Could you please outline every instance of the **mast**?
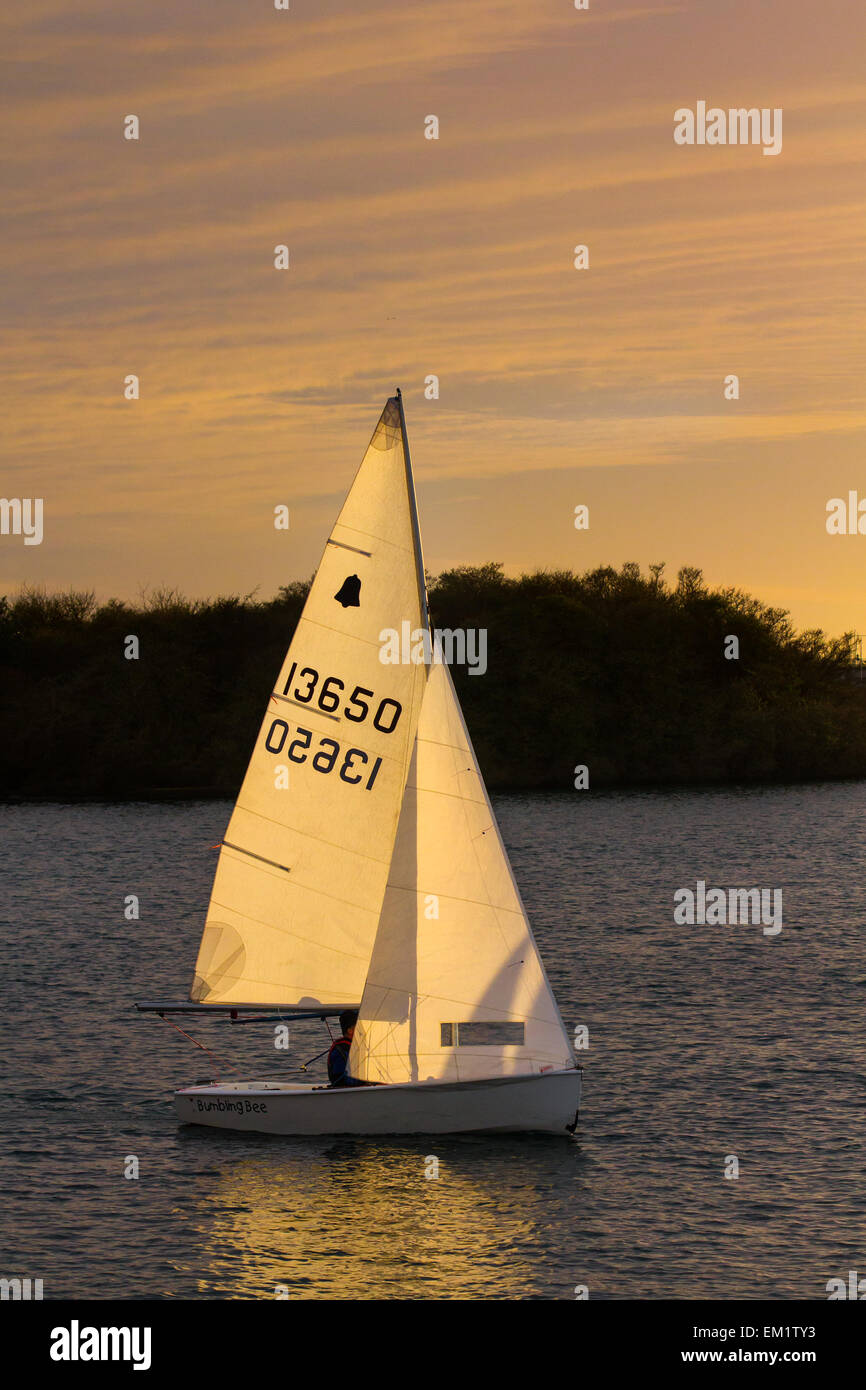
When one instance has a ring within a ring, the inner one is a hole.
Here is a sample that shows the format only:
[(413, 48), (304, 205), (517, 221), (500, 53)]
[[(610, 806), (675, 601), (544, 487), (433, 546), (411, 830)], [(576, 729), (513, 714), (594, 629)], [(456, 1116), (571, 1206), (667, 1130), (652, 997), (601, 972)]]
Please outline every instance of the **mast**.
[(415, 548), (415, 556), (419, 593), (421, 601), (422, 615), (424, 627), (429, 629), (428, 599), (418, 516), (416, 496), (407, 435), (401, 389), (397, 386), (396, 393), (400, 419), (406, 474), (406, 478)]

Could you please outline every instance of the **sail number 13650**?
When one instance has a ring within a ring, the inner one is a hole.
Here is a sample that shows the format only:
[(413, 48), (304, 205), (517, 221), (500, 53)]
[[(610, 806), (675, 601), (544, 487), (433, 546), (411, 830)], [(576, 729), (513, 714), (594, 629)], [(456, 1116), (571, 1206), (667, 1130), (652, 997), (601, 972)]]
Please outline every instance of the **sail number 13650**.
[[(291, 690), (297, 664), (293, 662), (283, 688), (283, 695), (291, 698), (297, 703), (312, 704), (320, 678), (319, 672), (309, 667), (303, 667), (298, 674), (298, 684)], [(321, 684), (315, 706), (326, 713), (333, 714), (338, 710), (345, 691), (345, 683), (336, 676), (329, 676)], [(394, 731), (402, 712), (402, 705), (396, 700), (387, 697), (380, 700), (372, 719), (373, 726), (380, 732), (388, 734)], [(362, 723), (370, 712), (369, 700), (375, 699), (373, 691), (356, 685), (342, 711), (343, 716), (351, 722)]]

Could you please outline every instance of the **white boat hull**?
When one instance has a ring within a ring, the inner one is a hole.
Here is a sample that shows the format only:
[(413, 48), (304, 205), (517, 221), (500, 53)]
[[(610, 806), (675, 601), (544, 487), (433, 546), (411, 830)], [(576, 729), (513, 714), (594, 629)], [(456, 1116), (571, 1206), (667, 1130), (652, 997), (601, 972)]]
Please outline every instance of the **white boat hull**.
[(340, 1088), (298, 1084), (244, 1083), (229, 1085), (212, 1084), (185, 1088), (175, 1094), (177, 1114), (180, 1122), (232, 1130), (303, 1136), (335, 1134), (377, 1135), (494, 1132), (574, 1132), (581, 1098), (582, 1072), (574, 1068), (546, 1073), (453, 1083), (428, 1082)]

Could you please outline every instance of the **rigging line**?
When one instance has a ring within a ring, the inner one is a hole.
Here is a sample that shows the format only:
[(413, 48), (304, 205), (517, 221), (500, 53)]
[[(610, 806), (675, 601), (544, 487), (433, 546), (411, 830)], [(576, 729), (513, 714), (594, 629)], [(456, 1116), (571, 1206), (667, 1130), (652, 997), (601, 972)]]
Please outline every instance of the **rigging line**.
[[(398, 827), (401, 816), (403, 803), (407, 792), (413, 784), (409, 784), (408, 777), (418, 740), (416, 723), (416, 734), (411, 740), (407, 739), (405, 744), (402, 768), (403, 796), (397, 811), (397, 817)], [(414, 709), (419, 683), (421, 684), (421, 692), (418, 701), (418, 720), (420, 720), (420, 714), (426, 689), (426, 684), (428, 677), (426, 666), (421, 663), (421, 672), (416, 674), (413, 680), (411, 691), (411, 708)]]
[[(380, 1047), (388, 1043), (399, 1028), (403, 1027), (408, 1021), (408, 1013), (406, 1020), (395, 1020), (391, 1022), (391, 1026), (387, 1028), (384, 1035), (379, 1041)], [(417, 992), (409, 992), (409, 998), (415, 1000), (415, 1012), (417, 1017), (418, 1007), (437, 997), (426, 994), (422, 995)], [(371, 1058), (378, 1065), (377, 1058), (372, 1055), (371, 1047), (367, 1043), (365, 1060), (369, 1062)], [(369, 1021), (381, 1025), (388, 1022), (377, 1017)], [(378, 986), (381, 988), (390, 990), (389, 986)], [(396, 1055), (403, 1056), (402, 1052), (397, 1051)], [(406, 1055), (409, 1056), (408, 1049)]]
[[(219, 1057), (203, 1044), (199, 1042), (183, 1030), (170, 1018), (163, 1014), (158, 1014), (158, 1016), (167, 1022), (186, 1038), (199, 1048), (204, 1051), (221, 1067), (225, 1066), (228, 1070), (233, 1071), (239, 1074), (238, 1069), (226, 1062), (224, 1063)], [(216, 1080), (216, 1084), (219, 1084), (219, 1074), (217, 1074)]]
[(323, 1057), (330, 1051), (329, 1047), (317, 1055), (301, 1065), (301, 1071), (305, 1073), (309, 1066)]

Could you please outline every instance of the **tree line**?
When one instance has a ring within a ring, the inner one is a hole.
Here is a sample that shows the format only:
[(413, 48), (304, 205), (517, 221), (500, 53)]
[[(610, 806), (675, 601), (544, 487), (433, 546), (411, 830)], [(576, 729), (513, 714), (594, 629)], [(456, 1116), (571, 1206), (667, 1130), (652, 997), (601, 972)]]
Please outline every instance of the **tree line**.
[[(601, 567), (582, 574), (544, 570), (511, 579), (495, 563), (428, 576), (431, 626), (487, 629), (488, 669), (482, 677), (451, 668), (487, 785), (500, 789), (573, 787), (576, 766), (587, 767), (590, 787), (716, 783), (866, 776), (866, 684), (857, 680), (857, 636), (795, 631), (788, 614), (734, 588), (708, 588), (699, 569), (684, 567), (670, 586), (662, 565)], [(189, 600), (174, 590), (156, 590), (134, 603), (98, 602), (89, 591), (48, 594), (33, 588), (0, 599), (0, 796), (64, 798), (181, 795), (236, 795), (275, 679), (310, 586), (297, 581), (266, 601), (251, 595)], [(134, 632), (140, 641), (140, 660), (124, 660), (124, 638)]]

